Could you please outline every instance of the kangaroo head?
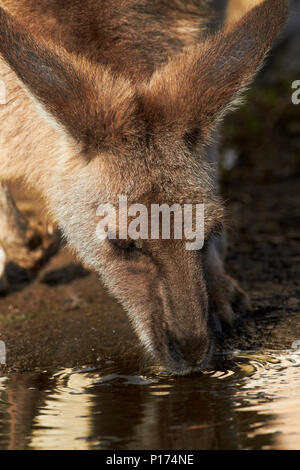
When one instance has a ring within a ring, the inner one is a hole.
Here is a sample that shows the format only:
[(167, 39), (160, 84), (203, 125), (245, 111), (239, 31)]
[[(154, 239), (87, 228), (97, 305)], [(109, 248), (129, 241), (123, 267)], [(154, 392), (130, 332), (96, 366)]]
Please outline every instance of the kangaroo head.
[[(53, 213), (70, 243), (84, 260), (98, 271), (111, 292), (122, 302), (144, 346), (170, 370), (180, 374), (203, 366), (212, 346), (212, 312), (210, 312), (205, 264), (211, 245), (222, 230), (223, 206), (218, 196), (213, 174), (205, 155), (215, 129), (223, 117), (237, 102), (241, 92), (248, 84), (261, 64), (283, 24), (287, 13), (287, 0), (266, 0), (234, 25), (216, 34), (197, 46), (189, 47), (155, 72), (149, 81), (132, 83), (120, 76), (115, 76), (109, 69), (50, 45), (32, 36), (1, 8), (0, 13), (0, 52), (38, 106), (46, 121), (57, 129), (58, 149), (56, 161), (45, 161), (45, 165), (51, 166), (51, 175), (46, 192)], [(203, 246), (201, 250), (187, 249), (187, 237), (175, 237), (175, 216), (171, 218), (170, 237), (150, 237), (153, 221), (150, 216), (151, 206), (157, 204), (178, 205), (204, 204)], [(146, 209), (148, 237), (120, 236), (120, 196), (126, 199), (128, 207), (137, 204)], [(99, 206), (109, 204), (115, 208), (115, 237), (100, 240), (96, 233), (100, 218)]]

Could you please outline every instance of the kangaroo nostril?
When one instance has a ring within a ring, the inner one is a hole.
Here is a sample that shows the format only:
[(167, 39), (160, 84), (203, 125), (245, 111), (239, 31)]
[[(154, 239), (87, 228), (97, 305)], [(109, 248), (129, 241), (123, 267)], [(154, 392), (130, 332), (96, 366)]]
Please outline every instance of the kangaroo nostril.
[(172, 336), (168, 335), (167, 334), (167, 339), (168, 349), (169, 353), (173, 360), (177, 361), (181, 361), (184, 359), (182, 354), (180, 350), (179, 344), (177, 342)]

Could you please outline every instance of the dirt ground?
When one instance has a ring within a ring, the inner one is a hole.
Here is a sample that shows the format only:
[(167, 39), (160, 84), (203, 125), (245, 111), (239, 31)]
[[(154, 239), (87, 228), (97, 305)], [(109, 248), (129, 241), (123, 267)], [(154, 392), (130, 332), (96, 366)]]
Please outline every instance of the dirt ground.
[[(226, 121), (221, 148), (221, 167), (222, 191), (229, 209), (229, 250), (227, 264), (228, 272), (238, 279), (251, 298), (252, 307), (247, 319), (237, 323), (232, 331), (227, 333), (220, 348), (232, 348), (247, 349), (264, 348), (279, 349), (290, 348), (293, 341), (300, 338), (300, 223), (299, 211), (300, 203), (299, 187), (300, 181), (300, 107), (291, 103), (291, 83), (298, 77), (272, 77), (272, 81), (258, 80), (256, 85), (248, 95), (248, 103)], [(144, 361), (144, 355), (121, 307), (108, 294), (95, 273), (90, 272), (80, 264), (68, 249), (61, 247), (58, 253), (35, 275), (13, 267), (8, 273), (13, 289), (7, 296), (0, 298), (0, 339), (5, 341), (7, 349), (7, 365), (2, 367), (2, 373), (11, 370), (33, 370), (39, 368), (71, 367), (79, 365), (97, 365), (104, 360), (112, 359), (139, 362)], [(18, 187), (18, 202), (32, 218), (40, 218), (34, 202), (27, 200)]]

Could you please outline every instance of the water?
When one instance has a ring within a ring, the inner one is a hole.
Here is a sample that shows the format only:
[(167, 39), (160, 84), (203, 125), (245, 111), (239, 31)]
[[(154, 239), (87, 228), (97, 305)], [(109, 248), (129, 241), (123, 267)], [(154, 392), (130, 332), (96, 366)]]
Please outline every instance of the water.
[(0, 378), (0, 449), (105, 449), (109, 450), (144, 449), (300, 449), (300, 348), (287, 351), (249, 352), (230, 352), (216, 359), (220, 366), (204, 374), (187, 377), (171, 377), (163, 371), (151, 369), (138, 372), (119, 370), (116, 364), (109, 362), (100, 369), (87, 368), (14, 374)]

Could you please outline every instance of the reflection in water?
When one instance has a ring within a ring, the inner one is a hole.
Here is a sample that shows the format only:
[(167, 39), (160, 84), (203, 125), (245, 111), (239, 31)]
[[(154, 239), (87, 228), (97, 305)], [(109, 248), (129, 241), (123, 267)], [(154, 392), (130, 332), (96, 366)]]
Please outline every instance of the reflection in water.
[(198, 376), (175, 378), (154, 370), (143, 371), (143, 376), (133, 371), (119, 371), (111, 365), (98, 370), (94, 369), (66, 370), (51, 373), (44, 371), (27, 374), (16, 374), (0, 379), (0, 449), (7, 449), (270, 449), (300, 449), (300, 350), (279, 353), (271, 352), (265, 355), (233, 353), (222, 359), (222, 366), (215, 370)]
[[(253, 432), (249, 432), (249, 438), (255, 440), (260, 440), (269, 434), (273, 437), (273, 444), (270, 448), (283, 449), (287, 450), (300, 449), (300, 352), (287, 355), (277, 356), (280, 360), (274, 361), (274, 356), (272, 363), (260, 360), (255, 361), (257, 372), (253, 375), (252, 380), (245, 381), (241, 389), (236, 392), (236, 399), (240, 396), (244, 401), (245, 406), (240, 408), (239, 411), (248, 413), (257, 411), (258, 421)], [(269, 415), (268, 421), (264, 426), (260, 427), (259, 422), (259, 418)], [(266, 442), (265, 448), (269, 448)]]
[(29, 447), (35, 449), (56, 449), (59, 441), (61, 446), (66, 449), (77, 449), (88, 450), (88, 444), (85, 439), (81, 440), (78, 434), (80, 428), (80, 434), (85, 437), (89, 435), (89, 430), (91, 425), (90, 418), (90, 404), (91, 396), (85, 391), (90, 382), (81, 374), (73, 374), (71, 370), (66, 370), (63, 372), (55, 375), (60, 385), (53, 390), (50, 396), (45, 399), (41, 412), (35, 417), (35, 425), (33, 429)]

